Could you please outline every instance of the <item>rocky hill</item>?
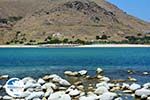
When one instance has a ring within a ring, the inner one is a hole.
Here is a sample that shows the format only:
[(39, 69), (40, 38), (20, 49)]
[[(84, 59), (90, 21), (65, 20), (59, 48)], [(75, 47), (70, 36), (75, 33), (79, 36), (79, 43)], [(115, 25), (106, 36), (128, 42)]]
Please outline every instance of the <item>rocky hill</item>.
[[(61, 42), (68, 43), (102, 42), (119, 42), (131, 40), (142, 41), (150, 42), (149, 39), (150, 23), (141, 20), (127, 14), (118, 8), (114, 5), (104, 0), (0, 0), (0, 44), (28, 44), (51, 43), (59, 43)], [(139, 42), (142, 43), (144, 42)]]

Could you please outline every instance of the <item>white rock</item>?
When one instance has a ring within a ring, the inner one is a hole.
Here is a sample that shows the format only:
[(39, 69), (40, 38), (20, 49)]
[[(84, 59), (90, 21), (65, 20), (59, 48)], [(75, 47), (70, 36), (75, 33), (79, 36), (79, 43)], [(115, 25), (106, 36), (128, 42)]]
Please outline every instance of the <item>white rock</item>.
[(3, 75), (1, 76), (0, 77), (2, 79), (8, 79), (9, 75)]
[(80, 91), (76, 89), (72, 90), (69, 92), (70, 97), (71, 96), (76, 96), (80, 95)]
[(122, 88), (125, 89), (129, 89), (130, 85), (126, 83), (123, 83)]
[(115, 84), (111, 83), (106, 83), (109, 85), (107, 86), (111, 88), (115, 87)]
[(107, 82), (109, 82), (111, 80), (107, 77), (102, 77), (101, 80)]
[(27, 98), (26, 96), (26, 100), (30, 100), (36, 98), (40, 98), (38, 97), (44, 96), (44, 92), (35, 92), (31, 93)]
[(129, 80), (133, 82), (136, 82), (137, 80), (137, 79), (130, 77), (128, 77)]
[(39, 84), (44, 84), (45, 82), (43, 79), (39, 78), (38, 81)]
[(148, 75), (150, 73), (147, 72), (143, 72), (143, 75)]
[(67, 87), (58, 87), (59, 90), (67, 90)]
[(103, 78), (103, 76), (99, 75), (97, 75), (98, 80), (99, 79)]
[(26, 91), (33, 92), (34, 92), (34, 88), (30, 88), (26, 89)]
[(134, 91), (141, 88), (141, 85), (134, 83), (130, 85), (132, 86), (129, 87), (130, 90)]
[(80, 97), (85, 96), (86, 93), (84, 92), (80, 92)]
[(92, 92), (88, 91), (90, 92), (87, 92), (87, 95), (90, 96), (98, 96)]
[(68, 93), (73, 90), (77, 88), (73, 85), (69, 87), (66, 91)]
[(46, 83), (40, 88), (45, 89), (51, 88), (55, 90), (57, 89), (57, 87), (54, 83), (48, 82), (50, 83)]
[(77, 76), (78, 74), (78, 72), (66, 71), (65, 70), (64, 74), (70, 76)]
[(108, 92), (108, 89), (106, 87), (102, 86), (100, 87), (98, 87), (95, 91), (94, 93), (100, 95), (101, 95), (106, 92)]
[(27, 82), (24, 86), (25, 89), (31, 88), (35, 88), (40, 87), (42, 86), (38, 83), (33, 83)]
[(117, 94), (115, 93), (109, 92), (105, 92), (107, 93), (103, 93), (100, 97), (100, 100), (113, 100), (116, 96), (117, 98)]
[(13, 98), (7, 95), (5, 95), (4, 97), (3, 95), (3, 100), (12, 100)]
[(143, 89), (139, 89), (135, 91), (135, 95), (138, 96), (146, 95), (144, 96), (150, 96), (150, 90), (149, 89), (141, 88)]
[(81, 100), (97, 100), (98, 96), (97, 98), (97, 95), (92, 95), (88, 96), (82, 96), (78, 99)]
[(49, 75), (44, 76), (42, 79), (45, 80), (49, 80), (49, 78), (50, 80)]
[(71, 85), (67, 80), (63, 79), (62, 78), (59, 82), (60, 85), (65, 86), (70, 86)]
[(147, 97), (147, 100), (150, 100), (150, 97)]
[(32, 93), (30, 91), (26, 90), (23, 94), (22, 93), (20, 97), (26, 97), (30, 95)]
[(62, 78), (59, 76), (55, 74), (52, 75), (51, 76), (50, 74), (49, 79), (52, 79), (53, 82), (59, 82)]
[(39, 98), (35, 98), (32, 100), (42, 100)]
[(58, 84), (61, 80), (61, 78), (54, 78), (53, 77), (52, 82), (57, 82)]
[(96, 84), (96, 86), (97, 88), (103, 86), (107, 88), (108, 89), (110, 89), (109, 85), (107, 84), (109, 83), (103, 82)]
[(61, 77), (55, 74), (51, 74), (53, 75), (49, 75), (50, 80), (51, 79), (56, 78), (61, 78)]
[(26, 77), (21, 80), (24, 82), (25, 85), (28, 81), (28, 83), (36, 83), (36, 79), (35, 81), (34, 79), (30, 77)]
[(150, 88), (150, 83), (146, 83), (142, 86), (147, 89)]
[(141, 98), (143, 100), (145, 99), (146, 100), (147, 96), (146, 95), (142, 95)]
[(44, 95), (44, 97), (48, 97), (54, 92), (52, 88), (50, 86), (46, 91)]
[(104, 71), (100, 68), (97, 68), (96, 72), (98, 73), (96, 74), (99, 74), (103, 72)]
[(132, 93), (134, 91), (130, 90), (125, 90), (122, 92), (127, 93)]
[(119, 87), (120, 87), (120, 84), (118, 83), (114, 86)]
[(67, 94), (64, 93), (66, 92), (61, 91), (60, 92), (56, 92), (50, 95), (48, 99), (49, 100), (71, 100), (71, 97)]
[(87, 71), (86, 70), (82, 70), (78, 72), (81, 76), (88, 74), (87, 73)]

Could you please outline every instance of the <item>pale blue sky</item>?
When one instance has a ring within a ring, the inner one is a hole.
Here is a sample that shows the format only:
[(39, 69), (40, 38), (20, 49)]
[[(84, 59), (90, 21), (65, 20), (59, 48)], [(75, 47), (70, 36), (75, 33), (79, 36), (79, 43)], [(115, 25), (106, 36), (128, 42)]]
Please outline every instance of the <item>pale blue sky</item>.
[(129, 14), (137, 17), (146, 21), (149, 21), (150, 23), (150, 0), (107, 0), (110, 2), (116, 5), (123, 10)]

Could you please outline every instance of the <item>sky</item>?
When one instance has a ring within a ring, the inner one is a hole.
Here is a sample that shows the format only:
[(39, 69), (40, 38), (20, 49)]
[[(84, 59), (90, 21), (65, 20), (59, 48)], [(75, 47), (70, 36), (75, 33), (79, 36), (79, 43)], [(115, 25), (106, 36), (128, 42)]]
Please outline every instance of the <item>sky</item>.
[(129, 14), (139, 18), (146, 21), (150, 22), (150, 0), (107, 0), (110, 2), (116, 5), (123, 10)]

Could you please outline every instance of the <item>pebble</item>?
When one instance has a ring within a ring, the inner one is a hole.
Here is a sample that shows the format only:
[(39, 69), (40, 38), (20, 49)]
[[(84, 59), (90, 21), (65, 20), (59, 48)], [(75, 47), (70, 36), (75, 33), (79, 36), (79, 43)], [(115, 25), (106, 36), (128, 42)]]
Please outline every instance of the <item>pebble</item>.
[(72, 90), (69, 92), (69, 94), (70, 96), (74, 97), (80, 95), (80, 91), (76, 89)]
[(65, 70), (64, 74), (70, 76), (77, 76), (78, 74), (78, 72), (66, 71)]
[(87, 71), (86, 70), (82, 70), (78, 72), (81, 76), (88, 74), (87, 73)]
[(126, 83), (123, 83), (122, 88), (125, 89), (129, 89), (130, 85)]
[(129, 81), (134, 82), (138, 81), (137, 80), (137, 79), (130, 77), (128, 77)]
[(110, 81), (110, 78), (106, 77), (103, 77), (99, 80), (103, 81), (108, 82)]
[(39, 78), (38, 81), (39, 84), (44, 84), (46, 82), (41, 78)]
[(147, 72), (143, 72), (143, 75), (149, 75), (149, 73)]
[(26, 100), (30, 100), (36, 98), (40, 98), (38, 97), (44, 96), (44, 92), (34, 92), (31, 94), (27, 97), (26, 96)]
[(90, 95), (86, 96), (82, 96), (78, 99), (81, 100), (97, 100), (98, 96), (97, 98), (97, 95)]
[(40, 87), (42, 86), (38, 83), (33, 83), (27, 82), (24, 86), (25, 89), (32, 88)]
[(147, 97), (147, 100), (150, 100), (150, 97)]
[(68, 94), (64, 94), (66, 93), (62, 91), (58, 91), (60, 92), (56, 92), (50, 95), (48, 99), (49, 100), (71, 100), (71, 98)]
[(96, 84), (96, 86), (97, 88), (103, 86), (107, 88), (108, 89), (110, 89), (109, 85), (107, 84), (109, 83), (103, 82)]
[(60, 85), (65, 86), (70, 86), (71, 85), (67, 80), (61, 79), (59, 82)]
[(84, 91), (84, 86), (82, 85), (76, 87), (78, 88), (78, 89), (82, 91)]
[(1, 77), (0, 75), (0, 79), (8, 79), (9, 77), (9, 75), (2, 75)]
[(134, 83), (130, 85), (132, 86), (129, 87), (130, 90), (134, 91), (141, 88), (141, 85)]
[(142, 86), (147, 89), (150, 88), (150, 83), (146, 83)]
[(135, 95), (138, 96), (142, 97), (140, 96), (144, 95), (148, 97), (149, 95), (150, 97), (150, 90), (149, 89), (141, 88), (143, 89), (139, 89), (135, 91)]
[(116, 96), (117, 98), (117, 94), (115, 93), (109, 92), (105, 92), (107, 93), (103, 93), (100, 97), (100, 100), (113, 100)]
[(44, 97), (49, 97), (54, 91), (50, 86), (46, 91), (44, 95)]
[(98, 80), (99, 79), (103, 78), (103, 76), (99, 75), (97, 75)]
[(5, 100), (10, 100), (14, 99), (10, 96), (6, 95), (5, 96), (4, 95), (2, 99)]
[(95, 91), (94, 93), (98, 95), (102, 95), (103, 93), (108, 92), (108, 89), (106, 87), (102, 86), (100, 87), (98, 87)]
[(101, 74), (103, 71), (103, 69), (99, 68), (97, 68), (96, 72), (97, 74)]
[(51, 88), (55, 90), (57, 89), (57, 87), (54, 83), (50, 82), (46, 83), (40, 88), (45, 89)]

